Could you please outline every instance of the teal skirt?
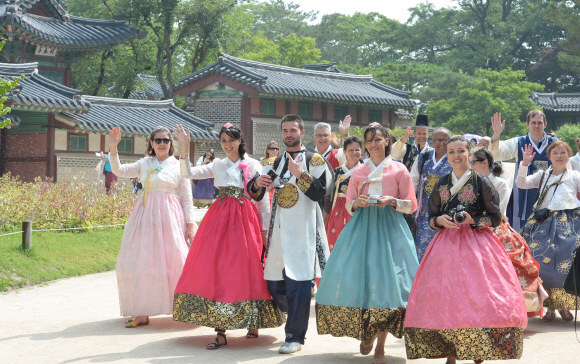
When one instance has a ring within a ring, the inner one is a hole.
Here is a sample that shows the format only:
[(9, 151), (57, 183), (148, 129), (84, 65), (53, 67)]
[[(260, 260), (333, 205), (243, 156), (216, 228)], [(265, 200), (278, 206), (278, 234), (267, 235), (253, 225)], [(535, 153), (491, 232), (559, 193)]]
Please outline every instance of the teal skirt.
[(347, 336), (362, 340), (371, 337), (380, 331), (389, 331), (397, 338), (402, 338), (404, 314), (414, 277), (419, 265), (412, 235), (402, 213), (396, 211), (389, 207), (360, 207), (340, 235), (325, 268), (316, 297), (318, 334), (330, 334), (334, 336)]

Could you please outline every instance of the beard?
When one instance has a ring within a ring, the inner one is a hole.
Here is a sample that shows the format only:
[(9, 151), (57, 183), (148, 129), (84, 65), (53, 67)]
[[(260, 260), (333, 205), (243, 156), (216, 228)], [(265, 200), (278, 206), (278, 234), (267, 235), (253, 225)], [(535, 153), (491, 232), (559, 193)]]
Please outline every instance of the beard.
[(286, 146), (287, 147), (294, 147), (300, 144), (301, 142), (301, 140), (299, 139), (294, 139), (294, 141), (292, 142), (287, 142), (285, 138), (284, 143)]

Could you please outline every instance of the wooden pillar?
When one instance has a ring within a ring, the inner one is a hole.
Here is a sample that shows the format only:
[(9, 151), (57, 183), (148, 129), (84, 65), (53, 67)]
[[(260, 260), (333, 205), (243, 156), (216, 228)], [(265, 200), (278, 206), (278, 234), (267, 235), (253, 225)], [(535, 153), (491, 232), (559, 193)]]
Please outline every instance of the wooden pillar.
[[(189, 154), (190, 156), (190, 161), (192, 161), (194, 160), (195, 148), (195, 142), (191, 141), (190, 142)], [(194, 161), (193, 163), (195, 163)]]
[(48, 126), (47, 131), (47, 146), (46, 157), (47, 155), (46, 164), (46, 176), (56, 182), (56, 167), (55, 144), (55, 129), (56, 121), (54, 113), (49, 113), (47, 122)]
[(290, 101), (288, 100), (286, 100), (285, 107), (285, 115), (290, 114)]
[(327, 120), (327, 105), (323, 103), (322, 104), (322, 122), (326, 122)]
[(245, 141), (247, 153), (249, 154), (253, 154), (253, 121), (251, 118), (251, 101), (249, 97), (243, 95), (241, 105), (241, 130)]
[(70, 64), (67, 64), (67, 68), (65, 69), (64, 76), (64, 82), (65, 86), (73, 88), (72, 87), (72, 72)]

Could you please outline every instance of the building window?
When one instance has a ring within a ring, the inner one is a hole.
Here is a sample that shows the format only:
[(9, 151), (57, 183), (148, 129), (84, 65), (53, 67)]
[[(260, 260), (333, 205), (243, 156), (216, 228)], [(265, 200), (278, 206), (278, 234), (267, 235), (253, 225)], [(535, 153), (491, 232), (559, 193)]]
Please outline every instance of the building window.
[(336, 106), (334, 112), (334, 120), (337, 121), (342, 121), (348, 114), (348, 107), (340, 107)]
[(85, 135), (70, 135), (69, 138), (69, 149), (72, 151), (86, 151), (87, 149), (87, 136)]
[(261, 100), (261, 115), (275, 115), (275, 101), (273, 100)]
[(49, 79), (62, 85), (64, 85), (64, 72), (45, 70), (38, 70), (38, 73), (44, 77)]
[(313, 105), (310, 103), (299, 103), (299, 116), (302, 117), (308, 118), (312, 118), (313, 112)]
[(380, 111), (370, 111), (369, 114), (369, 123), (377, 122), (378, 123), (382, 123), (382, 112)]
[(122, 153), (133, 154), (133, 139), (131, 138), (121, 138), (121, 140), (117, 147), (119, 153)]

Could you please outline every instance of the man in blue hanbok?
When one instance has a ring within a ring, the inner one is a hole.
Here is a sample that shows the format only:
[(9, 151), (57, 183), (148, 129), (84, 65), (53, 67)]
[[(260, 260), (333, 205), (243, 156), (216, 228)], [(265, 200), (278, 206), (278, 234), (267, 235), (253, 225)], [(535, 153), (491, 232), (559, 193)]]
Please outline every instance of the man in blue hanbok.
[(532, 211), (535, 200), (537, 189), (518, 189), (515, 184), (520, 163), (522, 160), (522, 151), (525, 145), (532, 145), (535, 152), (535, 156), (528, 170), (528, 176), (539, 170), (547, 170), (551, 163), (546, 155), (546, 151), (549, 145), (557, 139), (544, 133), (547, 126), (545, 114), (539, 110), (532, 110), (527, 114), (526, 121), (526, 126), (529, 131), (527, 135), (512, 138), (506, 141), (499, 141), (500, 137), (505, 127), (505, 120), (501, 121), (501, 114), (496, 113), (491, 119), (492, 127), (494, 132), (491, 142), (490, 150), (493, 156), (496, 161), (504, 161), (516, 158), (516, 165), (514, 175), (514, 184), (512, 193), (506, 214), (507, 215), (514, 230), (519, 231), (525, 224)]

